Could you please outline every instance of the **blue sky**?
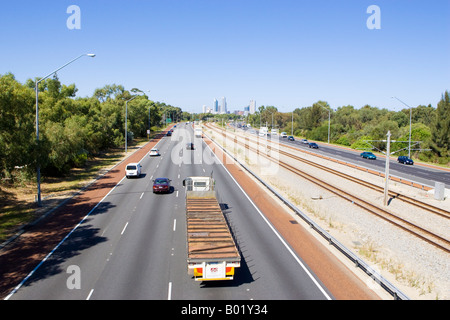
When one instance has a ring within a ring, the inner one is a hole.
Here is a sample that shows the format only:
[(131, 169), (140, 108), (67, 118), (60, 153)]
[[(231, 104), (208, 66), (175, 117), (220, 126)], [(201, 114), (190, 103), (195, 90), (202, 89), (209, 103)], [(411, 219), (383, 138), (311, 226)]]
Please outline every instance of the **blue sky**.
[[(203, 105), (211, 106), (215, 98), (226, 96), (229, 110), (241, 110), (253, 99), (258, 105), (275, 105), (279, 111), (287, 112), (299, 107), (307, 107), (319, 100), (327, 101), (334, 109), (347, 104), (359, 108), (366, 104), (398, 111), (406, 107), (390, 97), (396, 96), (412, 107), (431, 104), (435, 107), (445, 91), (450, 89), (450, 0), (421, 1), (411, 0), (314, 0), (240, 0), (78, 0), (26, 1), (1, 1), (0, 18), (0, 75), (11, 71), (22, 84), (26, 79), (45, 75), (79, 55), (85, 53), (96, 53), (97, 57), (81, 59), (57, 73), (63, 84), (75, 83), (79, 90), (77, 96), (91, 96), (96, 88), (109, 84), (122, 84), (126, 89), (137, 88), (150, 91), (150, 99), (165, 102), (191, 112), (200, 112)], [(65, 22), (71, 15), (65, 11), (72, 4), (79, 6), (81, 13), (81, 30), (69, 30)], [(378, 5), (381, 14), (380, 29), (370, 30), (365, 23), (372, 14), (365, 12), (370, 5)]]

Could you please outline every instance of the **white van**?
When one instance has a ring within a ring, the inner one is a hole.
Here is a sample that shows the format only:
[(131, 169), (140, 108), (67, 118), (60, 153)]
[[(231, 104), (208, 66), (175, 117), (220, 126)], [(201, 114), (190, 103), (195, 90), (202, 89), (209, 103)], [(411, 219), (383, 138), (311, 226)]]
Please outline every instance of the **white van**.
[(126, 178), (133, 177), (140, 177), (141, 173), (141, 165), (138, 163), (128, 163), (126, 167)]

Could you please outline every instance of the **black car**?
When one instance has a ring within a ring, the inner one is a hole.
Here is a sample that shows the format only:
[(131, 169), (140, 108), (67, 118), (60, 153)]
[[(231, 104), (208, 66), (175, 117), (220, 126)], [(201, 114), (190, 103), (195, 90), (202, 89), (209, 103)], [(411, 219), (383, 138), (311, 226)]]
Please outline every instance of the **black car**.
[(320, 147), (315, 143), (313, 142), (308, 144), (309, 148), (313, 148), (317, 149)]
[(414, 161), (408, 157), (406, 156), (399, 156), (397, 160), (400, 163), (413, 165), (414, 163)]
[(192, 143), (187, 143), (186, 145), (186, 149), (189, 150), (194, 150), (194, 144)]
[(292, 136), (288, 136), (287, 140), (288, 139), (290, 141), (295, 141), (294, 137)]

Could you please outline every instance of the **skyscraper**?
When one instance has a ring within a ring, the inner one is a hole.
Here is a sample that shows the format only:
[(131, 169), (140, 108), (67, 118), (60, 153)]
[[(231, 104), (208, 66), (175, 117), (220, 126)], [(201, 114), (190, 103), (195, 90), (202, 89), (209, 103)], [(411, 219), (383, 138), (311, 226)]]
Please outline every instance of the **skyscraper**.
[(222, 97), (222, 103), (220, 113), (225, 113), (225, 114), (227, 113), (227, 109), (226, 98), (224, 97)]
[(219, 113), (219, 111), (218, 100), (216, 99), (214, 99), (213, 108), (213, 113), (217, 113), (215, 114)]
[(256, 101), (252, 100), (250, 102), (250, 107), (249, 112), (250, 114), (254, 114), (256, 111)]

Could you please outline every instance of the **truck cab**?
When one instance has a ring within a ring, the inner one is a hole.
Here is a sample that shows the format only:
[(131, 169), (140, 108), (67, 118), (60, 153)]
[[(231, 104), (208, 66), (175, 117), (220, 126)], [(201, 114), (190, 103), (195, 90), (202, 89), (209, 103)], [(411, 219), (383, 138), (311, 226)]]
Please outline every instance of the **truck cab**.
[(183, 186), (186, 187), (186, 191), (213, 191), (214, 189), (214, 181), (212, 178), (208, 177), (190, 177), (183, 180)]
[(194, 133), (196, 138), (201, 138), (202, 136), (202, 128), (200, 127), (195, 127), (194, 129)]

